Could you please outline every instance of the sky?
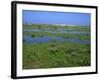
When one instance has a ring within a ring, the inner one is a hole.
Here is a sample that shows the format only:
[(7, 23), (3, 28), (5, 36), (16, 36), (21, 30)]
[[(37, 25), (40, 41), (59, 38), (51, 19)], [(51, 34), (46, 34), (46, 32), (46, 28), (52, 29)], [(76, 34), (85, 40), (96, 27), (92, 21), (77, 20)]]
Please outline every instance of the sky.
[(27, 10), (23, 10), (22, 14), (22, 18), (23, 24), (59, 24), (74, 25), (89, 26), (90, 26), (91, 22), (91, 14), (89, 13), (82, 13), (68, 12), (60, 12), (46, 11), (41, 11)]

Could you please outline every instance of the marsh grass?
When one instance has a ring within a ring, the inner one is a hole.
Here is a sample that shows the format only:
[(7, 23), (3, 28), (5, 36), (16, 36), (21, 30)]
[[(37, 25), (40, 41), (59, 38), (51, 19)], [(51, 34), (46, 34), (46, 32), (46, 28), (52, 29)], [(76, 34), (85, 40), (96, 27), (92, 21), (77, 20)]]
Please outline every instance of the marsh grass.
[(24, 43), (23, 46), (23, 69), (27, 69), (42, 68), (46, 68), (61, 67), (73, 67), (86, 66), (90, 66), (91, 62), (90, 64), (90, 45), (82, 44), (83, 45), (79, 44), (75, 44), (64, 42), (60, 43), (52, 42), (50, 43), (44, 43), (32, 44), (28, 44)]

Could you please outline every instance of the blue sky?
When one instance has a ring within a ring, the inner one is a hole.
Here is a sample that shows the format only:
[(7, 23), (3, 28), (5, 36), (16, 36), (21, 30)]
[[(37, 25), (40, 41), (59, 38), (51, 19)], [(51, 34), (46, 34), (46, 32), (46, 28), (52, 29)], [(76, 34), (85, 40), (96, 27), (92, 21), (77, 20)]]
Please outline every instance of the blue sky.
[(89, 26), (91, 23), (91, 14), (89, 13), (81, 13), (67, 12), (58, 12), (44, 11), (37, 11), (27, 10), (23, 10), (22, 17), (23, 23), (26, 24), (31, 24), (29, 23), (34, 24), (61, 24), (72, 25), (76, 25)]

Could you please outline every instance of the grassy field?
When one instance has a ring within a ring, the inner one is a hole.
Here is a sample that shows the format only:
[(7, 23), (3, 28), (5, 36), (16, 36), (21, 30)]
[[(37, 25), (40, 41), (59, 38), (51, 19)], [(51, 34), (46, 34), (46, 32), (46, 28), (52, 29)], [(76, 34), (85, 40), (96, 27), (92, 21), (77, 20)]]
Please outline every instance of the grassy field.
[(52, 42), (51, 43), (47, 43), (31, 44), (25, 44), (24, 42), (23, 47), (24, 52), (23, 59), (24, 63), (23, 64), (23, 68), (26, 69), (43, 68), (62, 67), (68, 67), (83, 66), (89, 66), (90, 64), (90, 45), (84, 44), (83, 45), (79, 44), (75, 44), (64, 42), (57, 44), (59, 43)]
[[(89, 66), (91, 65), (90, 58), (91, 54), (90, 49), (90, 44), (84, 44), (74, 43), (62, 41), (58, 43), (57, 41), (53, 40), (51, 42), (47, 43), (36, 43), (32, 44), (31, 42), (31, 44), (24, 42), (23, 43), (23, 69), (31, 69), (46, 68), (63, 67), (76, 67), (85, 66)], [(90, 40), (90, 36), (88, 35), (72, 34), (68, 34), (60, 33), (54, 34), (47, 32), (23, 32), (23, 36), (27, 35), (32, 37), (34, 38), (36, 37), (51, 36), (55, 37), (58, 36), (66, 38), (77, 38), (81, 40)], [(89, 27), (73, 26), (60, 26), (62, 27), (58, 26), (50, 25), (37, 25), (33, 24), (35, 25), (23, 25), (23, 29), (36, 29), (34, 28), (43, 29), (48, 28), (55, 29), (55, 32), (59, 27), (61, 28), (61, 27), (67, 29), (65, 30), (80, 31), (90, 32), (90, 28)]]

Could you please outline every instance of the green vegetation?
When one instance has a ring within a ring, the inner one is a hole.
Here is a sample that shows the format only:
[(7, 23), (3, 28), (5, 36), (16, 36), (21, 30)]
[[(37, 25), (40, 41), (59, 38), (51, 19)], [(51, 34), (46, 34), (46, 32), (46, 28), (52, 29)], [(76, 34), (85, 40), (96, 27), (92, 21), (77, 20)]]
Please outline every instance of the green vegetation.
[(85, 66), (89, 66), (90, 64), (90, 45), (88, 44), (74, 44), (65, 42), (57, 43), (54, 41), (50, 43), (44, 43), (32, 44), (28, 44), (24, 43), (23, 46), (23, 53), (24, 51), (23, 60), (23, 68), (26, 69), (42, 68), (46, 68), (59, 67), (70, 67)]
[[(64, 41), (58, 42), (54, 39), (52, 39), (51, 42), (45, 43), (46, 42), (36, 43), (26, 43), (24, 39), (23, 42), (23, 69), (29, 69), (46, 68), (63, 67), (75, 67), (86, 66), (90, 66), (91, 64), (91, 59), (90, 61), (91, 56), (90, 51), (91, 44), (84, 44), (76, 43), (66, 42)], [(49, 29), (49, 31), (58, 32), (60, 32), (59, 28), (61, 28), (67, 31), (69, 30), (72, 31), (78, 31), (82, 32), (81, 31), (90, 33), (90, 27), (73, 26), (68, 26), (52, 25), (45, 25), (34, 24), (30, 25), (23, 25), (23, 29), (37, 29), (41, 30), (40, 32), (24, 31), (23, 32), (23, 36), (31, 36), (32, 38), (39, 37), (43, 37), (47, 36), (54, 37), (73, 38), (76, 38), (82, 40), (90, 40), (90, 35), (88, 34), (75, 34), (59, 33), (54, 33), (46, 32), (45, 30)]]

